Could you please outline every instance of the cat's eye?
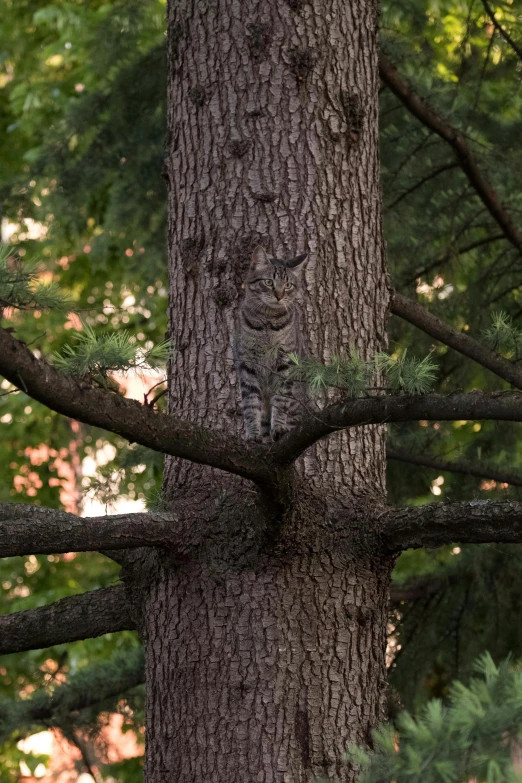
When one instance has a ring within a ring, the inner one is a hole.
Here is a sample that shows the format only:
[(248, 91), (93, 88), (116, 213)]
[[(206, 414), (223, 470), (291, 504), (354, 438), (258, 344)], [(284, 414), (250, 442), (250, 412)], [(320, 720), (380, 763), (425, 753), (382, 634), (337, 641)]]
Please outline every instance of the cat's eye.
[(293, 288), (294, 286), (294, 284), (290, 282), (287, 282), (284, 287), (286, 289), (284, 290), (289, 290)]
[(265, 279), (264, 281), (267, 286), (273, 286), (273, 280), (269, 279)]

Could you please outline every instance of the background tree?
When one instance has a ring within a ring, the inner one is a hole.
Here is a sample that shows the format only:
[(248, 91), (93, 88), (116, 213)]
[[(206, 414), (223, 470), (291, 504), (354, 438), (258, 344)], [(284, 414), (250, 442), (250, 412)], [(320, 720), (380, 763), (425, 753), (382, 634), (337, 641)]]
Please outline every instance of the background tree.
[[(518, 68), (516, 7), (418, 5), (382, 9), (383, 50), (401, 74), (382, 58), (381, 133), (388, 248), (394, 280), (404, 295), (414, 296), (457, 329), (448, 329), (395, 295), (392, 311), (427, 331), (426, 338), (392, 318), (391, 347), (399, 351), (413, 342), (421, 357), (435, 344), (442, 391), (503, 388), (491, 370), (517, 387), (517, 209)], [(160, 171), (163, 106), (161, 6), (59, 4), (41, 9), (18, 3), (9, 16), (12, 50), (8, 56), (2, 110), (13, 141), (6, 150), (3, 211), (16, 222), (32, 216), (50, 229), (38, 246), (47, 257), (63, 262), (55, 268), (63, 285), (73, 289), (81, 307), (94, 306), (86, 318), (108, 320), (112, 329), (123, 326), (124, 318), (146, 338), (160, 339), (164, 330), (161, 298), (146, 289), (162, 292), (161, 246), (164, 216)], [(283, 145), (269, 167), (253, 141), (285, 131), (285, 113), (265, 125), (254, 109), (252, 124), (234, 128), (246, 135), (214, 141), (223, 156), (226, 175), (217, 194), (209, 184), (198, 200), (198, 232), (188, 222), (171, 225), (172, 263), (179, 281), (171, 306), (204, 314), (177, 341), (170, 392), (178, 410), (195, 422), (201, 417), (202, 394), (212, 394), (217, 409), (204, 419), (222, 427), (226, 416), (237, 430), (236, 405), (225, 355), (241, 272), (253, 242), (270, 235), (272, 251), (312, 240), (316, 227), (307, 224), (309, 190), (301, 187), (294, 206), (291, 167)], [(518, 541), (514, 525), (479, 535), (480, 520), (503, 519), (507, 507), (463, 506), (464, 515), (477, 514), (475, 533), (453, 529), (440, 517), (440, 535), (414, 543), (450, 544), (430, 554), (410, 551), (400, 558), (395, 574), (400, 586), (393, 590), (395, 634), (400, 646), (391, 674), (406, 704), (419, 703), (428, 694), (443, 693), (455, 671), (465, 675), (477, 653), (487, 646), (496, 657), (519, 647), (518, 627), (509, 614), (518, 611), (518, 548), (454, 546), (451, 541)], [(518, 398), (453, 397), (449, 401), (424, 398), (417, 406), (404, 398), (377, 411), (375, 402), (354, 402), (346, 413), (333, 409), (330, 425), (408, 418), (415, 422), (391, 425), (389, 496), (394, 505), (423, 502), (432, 491), (442, 499), (517, 499), (517, 426), (482, 419), (518, 416)], [(368, 357), (380, 340), (376, 312), (364, 326), (369, 289), (358, 303), (358, 277), (322, 280), (327, 268), (325, 241), (309, 246), (317, 258), (309, 312), (313, 355), (322, 358), (352, 342)], [(291, 81), (285, 84), (305, 114), (309, 95), (324, 96), (330, 74), (308, 25), (307, 7), (280, 10), (293, 31), (276, 64)], [(324, 114), (330, 118), (331, 147), (354, 167), (368, 144), (375, 95), (359, 97), (369, 86), (348, 68), (347, 81)], [(72, 434), (63, 421), (29, 401), (23, 391), (1, 398), (14, 446), (2, 448), (8, 475), (22, 475), (19, 452), (47, 441), (69, 448)], [(40, 591), (50, 584), (65, 592), (108, 584), (118, 572), (100, 555), (79, 556), (85, 575), (71, 587), (68, 561), (37, 559), (38, 573), (22, 576), (21, 595), (8, 591), (20, 608), (48, 601)], [(359, 498), (379, 484), (379, 431), (349, 438), (350, 463), (338, 461), (333, 442), (315, 458), (332, 462), (332, 481)], [(181, 83), (188, 100), (169, 104), (180, 113), (169, 124), (189, 123), (183, 142), (190, 145), (196, 127), (213, 139), (216, 111), (225, 111), (217, 75), (203, 80), (197, 66), (185, 69), (204, 83)], [(267, 19), (243, 19), (243, 44), (253, 75), (276, 66), (264, 51), (281, 32), (279, 21), (267, 10)], [(492, 348), (511, 351), (509, 363), (462, 338), (461, 330), (479, 338), (501, 308), (514, 319), (501, 345), (497, 328)], [(30, 343), (44, 326), (56, 350), (66, 339), (57, 313), (43, 318), (17, 320), (17, 334)], [(39, 479), (22, 485), (17, 500), (36, 489), (41, 505), (58, 505), (57, 488), (48, 490), (49, 466), (45, 462), (30, 469)], [(193, 207), (178, 208), (193, 186), (182, 187), (186, 177), (204, 181), (197, 171), (173, 177), (174, 155), (167, 170), (178, 219), (188, 221)], [(157, 461), (144, 473), (132, 474), (132, 456), (127, 455), (119, 491), (150, 493), (143, 483), (157, 480)], [(199, 469), (172, 462), (165, 487), (167, 500), (174, 489), (205, 480)], [(341, 728), (325, 752), (332, 760), (349, 738), (366, 739), (359, 719)], [(88, 426), (103, 422), (88, 420), (79, 439), (80, 455), (110, 437)], [(100, 314), (103, 298), (125, 286), (120, 299), (135, 312)], [(205, 358), (198, 387), (191, 392), (182, 385), (195, 354)], [(214, 214), (205, 200), (214, 198), (232, 218), (222, 220), (218, 237), (204, 221)], [(326, 328), (323, 302), (337, 298), (352, 305)], [(182, 19), (170, 40), (181, 45), (181, 62), (198, 49), (193, 39), (189, 50)], [(306, 710), (298, 710), (294, 735), (326, 738), (329, 730), (302, 727)], [(352, 243), (360, 219), (347, 183), (349, 225), (343, 228)], [(38, 652), (9, 667), (30, 677), (43, 656)], [(234, 548), (223, 546), (219, 523), (210, 553), (214, 565)], [(108, 645), (83, 645), (83, 658), (109, 655)], [(296, 449), (328, 430), (317, 426), (293, 441)], [(376, 221), (366, 232), (378, 240), (378, 216), (365, 205), (364, 218)], [(275, 177), (266, 183), (241, 179), (247, 170)], [(396, 459), (406, 456), (418, 465), (407, 477)], [(296, 224), (278, 225), (291, 203)], [(365, 706), (377, 721), (379, 709), (369, 695)], [(233, 457), (242, 474), (246, 473), (241, 449)], [(351, 249), (353, 259), (368, 251), (369, 243)], [(6, 561), (13, 584), (19, 576), (13, 561)], [(330, 186), (314, 183), (316, 202)], [(309, 164), (309, 171), (319, 177), (328, 167)], [(351, 141), (339, 153), (337, 134)], [(312, 132), (303, 122), (297, 143)], [(463, 362), (449, 346), (476, 360)], [(244, 203), (232, 195), (235, 178)], [(123, 442), (118, 436), (112, 441), (122, 457)], [(28, 575), (33, 593), (23, 597)], [(212, 386), (202, 382), (212, 367)], [(491, 612), (500, 613), (499, 634)], [(30, 239), (19, 247), (33, 253)], [(356, 613), (356, 627), (368, 627)], [(365, 542), (372, 526), (365, 520)], [(25, 33), (34, 24), (34, 40)]]

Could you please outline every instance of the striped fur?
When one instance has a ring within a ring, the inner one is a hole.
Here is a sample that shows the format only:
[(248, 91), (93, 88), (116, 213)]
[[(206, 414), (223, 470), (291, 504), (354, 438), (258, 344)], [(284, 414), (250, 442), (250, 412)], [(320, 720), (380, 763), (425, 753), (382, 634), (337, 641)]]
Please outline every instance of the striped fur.
[(299, 386), (288, 377), (291, 364), (289, 354), (302, 352), (300, 310), (298, 301), (303, 285), (302, 265), (308, 256), (302, 255), (288, 262), (278, 259), (269, 259), (263, 247), (257, 247), (253, 253), (252, 260), (244, 282), (245, 295), (240, 308), (235, 344), (235, 360), (241, 392), (242, 410), (247, 440), (260, 442), (278, 439), (292, 428), (299, 411)]

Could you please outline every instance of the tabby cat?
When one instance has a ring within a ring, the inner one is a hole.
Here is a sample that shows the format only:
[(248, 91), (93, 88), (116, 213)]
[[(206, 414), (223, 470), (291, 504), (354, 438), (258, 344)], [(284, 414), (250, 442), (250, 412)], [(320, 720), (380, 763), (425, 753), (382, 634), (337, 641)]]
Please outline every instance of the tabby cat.
[(291, 429), (295, 422), (300, 408), (298, 384), (289, 377), (289, 370), (292, 364), (289, 355), (302, 353), (301, 313), (298, 299), (303, 286), (303, 264), (307, 258), (307, 254), (300, 255), (289, 261), (269, 259), (263, 247), (257, 246), (253, 252), (252, 259), (244, 281), (245, 294), (240, 308), (235, 341), (235, 360), (241, 390), (242, 410), (247, 440), (260, 442), (278, 439)]

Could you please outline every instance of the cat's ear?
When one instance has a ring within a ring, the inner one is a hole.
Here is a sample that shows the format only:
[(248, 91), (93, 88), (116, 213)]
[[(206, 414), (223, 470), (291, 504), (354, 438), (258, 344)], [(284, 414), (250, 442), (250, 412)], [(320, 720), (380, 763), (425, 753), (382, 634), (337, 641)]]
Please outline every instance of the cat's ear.
[(286, 261), (286, 266), (291, 269), (293, 269), (299, 266), (308, 259), (308, 254), (305, 253), (300, 255), (293, 259), (287, 262)]
[(254, 268), (265, 267), (271, 264), (265, 250), (262, 246), (258, 245), (253, 251), (252, 255), (251, 264), (251, 268), (256, 269)]

